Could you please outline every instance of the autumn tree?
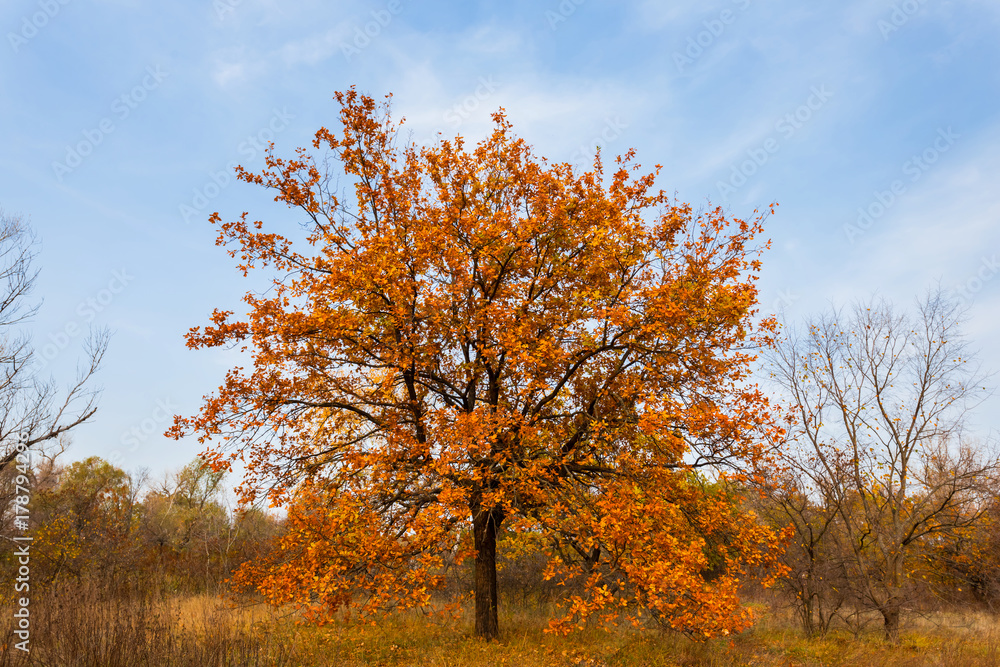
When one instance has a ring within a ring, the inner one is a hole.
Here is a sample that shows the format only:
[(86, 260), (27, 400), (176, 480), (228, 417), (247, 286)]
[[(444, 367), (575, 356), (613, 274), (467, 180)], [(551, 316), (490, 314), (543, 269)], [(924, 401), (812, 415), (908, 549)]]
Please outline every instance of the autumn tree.
[(210, 325), (190, 330), (189, 348), (237, 347), (252, 356), (252, 369), (234, 368), (196, 416), (178, 417), (172, 435), (194, 432), (209, 445), (206, 455), (221, 468), (240, 458), (248, 465), (241, 493), (246, 502), (266, 493), (275, 505), (292, 501), (279, 558), (246, 571), (274, 603), (303, 602), (318, 595), (325, 614), (348, 606), (363, 613), (428, 603), (446, 559), (474, 558), (475, 630), (481, 637), (497, 636), (497, 531), (535, 535), (546, 548), (549, 577), (582, 585), (552, 628), (568, 630), (593, 615), (604, 620), (645, 611), (672, 627), (701, 638), (741, 630), (752, 620), (737, 598), (741, 576), (771, 559), (772, 533), (720, 494), (707, 492), (702, 470), (716, 480), (759, 462), (760, 444), (774, 437), (766, 401), (748, 377), (751, 362), (770, 329), (754, 325), (757, 236), (763, 219), (729, 219), (720, 208), (699, 213), (653, 189), (655, 173), (641, 174), (630, 150), (607, 175), (599, 158), (586, 174), (536, 157), (499, 111), (491, 134), (470, 150), (461, 137), (422, 147), (402, 142), (388, 107), (353, 91), (339, 94), (340, 130), (319, 129), (312, 144), (319, 158), (303, 147), (289, 160), (270, 152), (260, 174), (238, 169), (239, 179), (271, 189), (299, 217), (287, 225), (210, 216), (241, 272), (273, 271), (273, 283), (267, 294), (247, 293), (247, 317), (217, 309)]
[[(852, 604), (881, 614), (887, 639), (898, 640), (901, 614), (917, 589), (913, 576), (919, 572), (922, 554), (932, 540), (944, 539), (980, 521), (991, 504), (991, 485), (1000, 464), (995, 453), (972, 442), (964, 431), (967, 415), (985, 394), (984, 380), (960, 331), (962, 310), (939, 292), (932, 292), (921, 302), (916, 316), (902, 313), (885, 300), (859, 304), (851, 312), (834, 311), (811, 321), (803, 336), (790, 329), (771, 354), (773, 375), (789, 397), (793, 413), (783, 458), (794, 479), (774, 498), (793, 520), (797, 534), (796, 549), (822, 551), (843, 572)], [(814, 503), (813, 522), (805, 521), (801, 508)]]
[(978, 603), (995, 615), (1000, 609), (1000, 493), (994, 488), (992, 499), (982, 519), (971, 525), (954, 527), (940, 539), (926, 545), (924, 551), (925, 571), (930, 584), (941, 597), (967, 605), (971, 602)]
[(141, 537), (145, 551), (146, 567), (152, 568), (173, 590), (182, 587), (192, 591), (216, 591), (238, 565), (260, 556), (273, 540), (279, 529), (277, 518), (254, 508), (244, 508), (234, 512), (227, 507), (223, 495), (225, 474), (210, 469), (202, 460), (196, 459), (178, 471), (171, 474), (144, 495), (142, 505)]
[(218, 572), (218, 561), (224, 559), (226, 538), (231, 528), (230, 517), (220, 501), (224, 472), (215, 472), (196, 459), (177, 472), (170, 475), (147, 493), (144, 500), (143, 534), (149, 550), (155, 555), (155, 562), (159, 570), (189, 584), (199, 580), (205, 587)]
[[(50, 582), (58, 578), (95, 578), (106, 585), (117, 583), (135, 570), (140, 546), (137, 537), (140, 512), (139, 500), (140, 484), (125, 472), (96, 456), (64, 466), (55, 466), (35, 489), (32, 513), (32, 534), (43, 579)], [(35, 476), (42, 477), (44, 472), (39, 468)]]

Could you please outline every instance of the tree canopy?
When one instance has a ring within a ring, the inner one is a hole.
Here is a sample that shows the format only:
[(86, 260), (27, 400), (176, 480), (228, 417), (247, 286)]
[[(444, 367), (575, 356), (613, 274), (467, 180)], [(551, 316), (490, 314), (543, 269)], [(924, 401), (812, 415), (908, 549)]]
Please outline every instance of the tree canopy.
[(205, 455), (221, 469), (240, 457), (247, 465), (242, 497), (290, 505), (287, 533), (275, 559), (245, 570), (243, 575), (275, 603), (300, 602), (321, 618), (347, 606), (363, 613), (427, 604), (446, 564), (474, 558), (477, 634), (497, 635), (496, 552), (501, 534), (532, 536), (549, 556), (547, 575), (577, 586), (552, 629), (568, 630), (591, 616), (607, 619), (646, 614), (699, 638), (738, 631), (752, 620), (739, 603), (738, 584), (749, 569), (771, 564), (774, 535), (708, 483), (731, 471), (752, 470), (775, 431), (765, 398), (748, 376), (757, 349), (770, 341), (771, 321), (755, 321), (758, 236), (765, 215), (737, 220), (718, 208), (698, 213), (653, 188), (657, 172), (643, 173), (629, 150), (607, 174), (599, 156), (586, 173), (536, 157), (500, 109), (491, 135), (470, 149), (461, 137), (422, 147), (404, 142), (388, 106), (352, 90), (335, 95), (341, 107), (339, 131), (318, 130), (311, 145), (285, 160), (270, 150), (260, 174), (238, 169), (239, 179), (271, 189), (298, 217), (309, 237), (299, 240), (300, 226), (210, 217), (242, 273), (272, 271), (274, 286), (265, 294), (247, 293), (247, 317), (222, 309), (187, 335), (190, 348), (237, 346), (252, 356), (252, 369), (233, 368), (195, 416), (176, 418), (173, 435), (195, 432), (210, 447)]

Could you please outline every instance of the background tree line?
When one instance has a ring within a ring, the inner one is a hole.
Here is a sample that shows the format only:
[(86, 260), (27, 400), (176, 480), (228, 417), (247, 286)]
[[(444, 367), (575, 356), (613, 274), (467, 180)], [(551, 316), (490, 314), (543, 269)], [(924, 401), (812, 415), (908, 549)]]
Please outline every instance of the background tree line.
[(763, 486), (759, 512), (772, 525), (786, 527), (789, 537), (782, 560), (787, 569), (780, 586), (791, 597), (806, 634), (825, 633), (837, 621), (857, 631), (878, 618), (888, 639), (898, 640), (902, 616), (950, 603), (975, 604), (997, 611), (1000, 552), (996, 529), (1000, 513), (997, 478), (1000, 465), (994, 445), (976, 438), (968, 430), (970, 414), (988, 394), (987, 381), (961, 331), (963, 310), (940, 291), (932, 291), (909, 313), (882, 299), (857, 304), (850, 310), (835, 310), (807, 322), (804, 332), (789, 326), (768, 355), (768, 368), (788, 411), (786, 436), (776, 451), (777, 473)]
[[(97, 457), (63, 464), (63, 447), (38, 455), (32, 471), (29, 533), (32, 537), (32, 585), (44, 589), (60, 582), (89, 582), (110, 590), (131, 584), (175, 593), (218, 593), (233, 570), (246, 561), (260, 556), (280, 529), (280, 519), (256, 509), (232, 510), (224, 501), (223, 474), (213, 473), (198, 459), (159, 482), (151, 483), (145, 474), (132, 475)], [(13, 496), (16, 471), (12, 466), (0, 473), (0, 496), (9, 501)], [(17, 567), (9, 548), (2, 553), (3, 576), (12, 576)], [(4, 516), (3, 535), (5, 542), (14, 536), (12, 516)], [(12, 504), (4, 503), (5, 513)]]
[[(896, 516), (906, 526), (921, 525), (927, 534), (895, 546), (885, 525), (863, 517), (866, 505), (886, 501), (874, 487), (862, 490), (840, 478), (827, 482), (816, 495), (808, 491), (818, 473), (787, 468), (780, 486), (759, 487), (702, 482), (737, 507), (758, 512), (758, 520), (786, 534), (781, 561), (787, 568), (773, 591), (764, 592), (753, 578), (743, 586), (750, 597), (794, 608), (806, 634), (817, 635), (839, 626), (859, 632), (873, 622), (884, 620), (882, 607), (890, 594), (896, 597), (900, 616), (958, 606), (1000, 612), (1000, 500), (988, 484), (963, 490), (951, 504), (943, 502), (940, 488), (911, 494)], [(283, 519), (256, 509), (232, 509), (224, 503), (225, 476), (211, 471), (199, 458), (155, 484), (145, 474), (131, 475), (97, 457), (63, 464), (64, 446), (38, 457), (32, 472), (34, 494), (31, 517), (33, 583), (43, 589), (60, 584), (92, 584), (109, 592), (131, 586), (167, 593), (237, 593), (226, 582), (244, 566), (252, 566), (275, 555), (288, 530)], [(498, 593), (505, 604), (527, 607), (561, 601), (581, 591), (580, 582), (566, 584), (546, 577), (546, 545), (536, 538), (505, 530), (499, 538)], [(460, 598), (471, 589), (474, 572), (471, 562), (454, 561), (445, 569), (442, 593), (447, 598)], [(962, 459), (953, 457), (935, 464), (935, 478), (955, 485)], [(12, 467), (0, 473), (0, 497), (7, 501), (14, 495)], [(1, 576), (13, 581), (16, 564), (7, 549), (0, 560)], [(901, 550), (899, 577), (882, 570), (892, 563), (882, 550)], [(13, 536), (11, 516), (3, 516), (5, 542)], [(930, 517), (924, 509), (930, 497), (940, 516)], [(867, 526), (868, 536), (853, 534), (860, 522)]]

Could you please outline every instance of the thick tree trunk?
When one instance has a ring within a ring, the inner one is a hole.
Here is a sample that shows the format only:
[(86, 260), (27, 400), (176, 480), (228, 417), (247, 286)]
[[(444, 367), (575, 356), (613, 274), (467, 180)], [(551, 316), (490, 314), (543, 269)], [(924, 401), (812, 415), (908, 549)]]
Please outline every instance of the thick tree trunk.
[(885, 639), (892, 643), (897, 643), (899, 640), (900, 606), (896, 600), (890, 600), (881, 610), (884, 620)]
[[(885, 603), (880, 610), (883, 616), (885, 635), (886, 640), (894, 644), (899, 642), (899, 630), (901, 610), (903, 597), (901, 587), (903, 579), (903, 562), (899, 551), (895, 550), (889, 554), (891, 555), (888, 565), (887, 590), (888, 595)], [(901, 540), (897, 537), (893, 543), (899, 545)], [(902, 506), (903, 502), (899, 497), (897, 506)]]
[(476, 550), (474, 584), (475, 608), (475, 633), (480, 637), (491, 639), (498, 637), (496, 554), (497, 532), (504, 516), (499, 510), (473, 510), (474, 542)]

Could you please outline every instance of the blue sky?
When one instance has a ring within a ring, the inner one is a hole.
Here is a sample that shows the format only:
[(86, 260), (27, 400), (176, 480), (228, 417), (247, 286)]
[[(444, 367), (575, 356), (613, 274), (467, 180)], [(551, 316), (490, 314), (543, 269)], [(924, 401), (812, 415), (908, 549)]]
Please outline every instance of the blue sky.
[[(337, 122), (333, 93), (353, 85), (376, 98), (393, 92), (393, 107), (417, 140), (442, 132), (478, 138), (489, 128), (489, 114), (503, 106), (518, 133), (550, 160), (585, 163), (598, 143), (606, 155), (636, 148), (641, 164), (663, 164), (660, 186), (696, 206), (720, 203), (740, 217), (777, 200), (779, 212), (767, 222), (773, 248), (764, 258), (761, 305), (768, 310), (784, 308), (792, 319), (877, 292), (906, 305), (938, 280), (972, 307), (967, 330), (988, 369), (1000, 369), (1000, 262), (1000, 2), (981, 0), (879, 0), (800, 3), (785, 0), (486, 2), (203, 0), (7, 0), (0, 11), (0, 208), (27, 217), (40, 236), (38, 297), (44, 304), (30, 327), (48, 373), (64, 384), (72, 379), (83, 336), (66, 334), (93, 324), (115, 331), (100, 382), (105, 387), (98, 416), (75, 434), (69, 457), (114, 456), (125, 469), (148, 468), (155, 474), (184, 465), (202, 448), (195, 442), (163, 439), (167, 412), (192, 413), (236, 360), (231, 352), (186, 350), (182, 335), (216, 308), (235, 308), (248, 285), (214, 241), (211, 211), (231, 220), (245, 210), (276, 225), (295, 224), (295, 214), (273, 203), (268, 193), (232, 179), (232, 164), (258, 170), (263, 163), (262, 143), (274, 138), (277, 154), (289, 155), (321, 126)], [(994, 399), (980, 413), (983, 428), (1000, 426)]]

